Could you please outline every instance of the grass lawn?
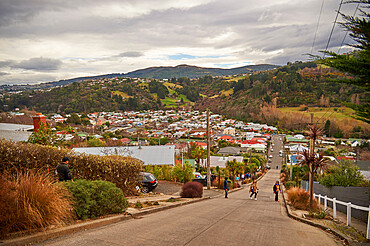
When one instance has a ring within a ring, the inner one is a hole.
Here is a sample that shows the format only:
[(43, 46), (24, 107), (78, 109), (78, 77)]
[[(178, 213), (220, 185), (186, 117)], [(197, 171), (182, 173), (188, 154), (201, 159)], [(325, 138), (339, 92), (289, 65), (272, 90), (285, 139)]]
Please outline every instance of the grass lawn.
[(221, 95), (228, 96), (232, 95), (233, 93), (233, 89), (231, 89), (226, 91), (222, 90), (221, 93)]
[(239, 76), (237, 77), (233, 77), (227, 80), (229, 82), (233, 82), (233, 81), (237, 82), (238, 80), (243, 79), (246, 77), (244, 76)]
[(183, 88), (183, 86), (168, 82), (164, 82), (163, 85), (165, 85), (168, 89), (172, 89)]
[[(334, 108), (336, 107), (329, 108), (313, 107), (309, 107), (309, 108), (308, 112), (299, 111), (299, 107), (286, 107), (284, 108), (279, 108), (280, 111), (285, 112), (299, 112), (304, 114), (308, 116), (312, 113), (314, 113), (314, 117), (324, 118), (333, 117), (339, 119), (337, 120), (342, 120), (346, 118), (353, 118), (350, 116), (354, 114), (354, 110), (350, 108), (344, 107)], [(337, 109), (336, 111), (334, 110)]]
[[(192, 104), (192, 103), (185, 95), (181, 94), (175, 99), (167, 97), (165, 99), (161, 99), (161, 103), (166, 105), (166, 107), (180, 107), (184, 106), (189, 103)], [(181, 100), (182, 97), (184, 103), (183, 104), (179, 104), (178, 101)]]
[(113, 91), (112, 93), (115, 95), (119, 95), (123, 98), (127, 98), (126, 99), (131, 97), (132, 99), (132, 96), (129, 96), (127, 93), (119, 91)]

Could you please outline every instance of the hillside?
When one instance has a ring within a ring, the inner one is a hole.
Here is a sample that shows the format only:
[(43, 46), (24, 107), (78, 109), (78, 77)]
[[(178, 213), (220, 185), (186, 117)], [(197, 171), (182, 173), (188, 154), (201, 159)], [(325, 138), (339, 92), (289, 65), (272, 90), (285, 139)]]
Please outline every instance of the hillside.
[[(267, 71), (256, 72), (252, 74), (233, 76), (215, 77), (208, 75), (196, 79), (192, 79), (184, 77), (172, 78), (167, 81), (152, 79), (108, 78), (75, 82), (67, 86), (44, 90), (30, 91), (15, 94), (9, 93), (0, 98), (0, 110), (9, 111), (19, 108), (29, 108), (45, 113), (87, 113), (101, 111), (114, 111), (179, 108), (191, 108), (201, 110), (209, 108), (214, 112), (232, 118), (262, 122), (290, 129), (296, 128), (298, 124), (303, 124), (309, 120), (309, 112), (303, 112), (310, 108), (318, 107), (321, 111), (314, 114), (318, 117), (334, 117), (333, 128), (330, 133), (337, 132), (338, 124), (344, 124), (349, 132), (355, 128), (353, 124), (347, 121), (352, 119), (350, 113), (346, 117), (335, 114), (347, 111), (343, 107), (363, 104), (370, 95), (365, 90), (353, 85), (343, 84), (335, 82), (338, 78), (349, 78), (349, 76), (329, 67), (322, 67), (312, 62), (305, 63), (299, 62)], [(151, 68), (144, 73), (154, 75), (159, 69)], [(193, 70), (198, 68), (186, 66), (178, 66), (183, 72), (187, 69)], [(290, 109), (283, 112), (277, 109), (296, 106), (297, 110)], [(367, 131), (368, 127), (357, 125), (362, 129)], [(325, 110), (330, 107), (334, 110)]]
[(206, 68), (194, 66), (186, 65), (179, 65), (174, 67), (168, 66), (152, 67), (141, 69), (126, 73), (115, 73), (102, 75), (82, 77), (51, 82), (36, 84), (28, 85), (15, 85), (11, 86), (7, 85), (1, 85), (0, 90), (8, 91), (35, 90), (50, 88), (60, 86), (64, 86), (70, 84), (74, 82), (80, 82), (88, 80), (95, 80), (107, 78), (115, 78), (119, 77), (132, 78), (144, 78), (165, 79), (185, 77), (192, 78), (197, 78), (202, 77), (206, 75), (217, 76), (223, 76), (250, 73), (258, 71), (264, 71), (272, 69), (279, 67), (279, 66), (267, 64), (262, 64), (258, 65), (252, 65), (229, 69), (215, 68)]
[(128, 73), (124, 75), (125, 77), (138, 78), (144, 78), (165, 79), (185, 77), (190, 78), (198, 78), (203, 77), (207, 75), (216, 76), (224, 76), (242, 74), (250, 73), (258, 71), (263, 71), (273, 69), (278, 67), (278, 66), (266, 64), (262, 64), (260, 65), (252, 65), (235, 68), (230, 69), (214, 68), (206, 68), (194, 66), (186, 65), (180, 65), (173, 67), (152, 67), (138, 70)]

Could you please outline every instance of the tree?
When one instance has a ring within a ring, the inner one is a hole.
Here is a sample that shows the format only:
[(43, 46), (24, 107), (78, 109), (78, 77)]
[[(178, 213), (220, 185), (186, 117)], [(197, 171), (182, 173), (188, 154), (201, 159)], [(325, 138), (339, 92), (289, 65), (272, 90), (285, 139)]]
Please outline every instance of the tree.
[(321, 184), (328, 187), (335, 186), (345, 186), (343, 187), (352, 186), (357, 186), (359, 185), (365, 180), (360, 171), (358, 166), (352, 162), (347, 160), (343, 161), (336, 165), (330, 167), (327, 173), (319, 180)]
[(232, 175), (232, 179), (234, 185), (235, 182), (235, 177), (236, 173), (237, 173), (243, 170), (244, 164), (236, 161), (236, 159), (231, 160), (233, 161), (227, 161), (226, 163), (226, 167), (230, 172)]
[[(358, 49), (348, 54), (339, 54), (329, 51), (322, 51), (330, 57), (324, 59), (320, 57), (319, 63), (333, 67), (343, 72), (351, 73), (355, 79), (343, 79), (338, 81), (338, 82), (351, 84), (359, 86), (363, 88), (367, 91), (369, 91), (370, 85), (369, 86), (370, 78), (370, 13), (364, 11), (370, 7), (370, 0), (353, 0), (346, 3), (357, 3), (363, 5), (360, 7), (361, 17), (355, 17), (341, 14), (345, 22), (341, 24), (347, 31), (349, 31), (352, 38), (356, 43), (350, 46)], [(370, 104), (368, 98), (365, 105), (351, 105), (355, 110), (357, 115), (357, 119), (370, 123)]]
[(330, 137), (330, 124), (331, 124), (330, 120), (327, 120), (324, 126), (324, 131), (327, 136)]
[(64, 140), (55, 134), (48, 125), (44, 125), (43, 123), (40, 123), (40, 128), (36, 131), (33, 132), (30, 136), (27, 142), (29, 143), (36, 144), (45, 145), (58, 146), (62, 144)]
[(310, 209), (312, 209), (313, 199), (313, 180), (314, 174), (316, 174), (320, 169), (322, 170), (326, 170), (327, 164), (327, 159), (325, 158), (323, 153), (316, 154), (315, 152), (311, 153), (310, 151), (304, 150), (302, 154), (303, 156), (303, 161), (301, 162), (302, 166), (307, 166), (309, 167), (309, 171), (311, 174), (312, 179), (310, 181), (311, 185), (309, 186), (311, 187), (310, 192)]
[(198, 165), (197, 166), (197, 170), (201, 169), (200, 168), (200, 161), (204, 159), (206, 156), (206, 150), (200, 147), (195, 145), (196, 144), (192, 144), (191, 156), (196, 160)]

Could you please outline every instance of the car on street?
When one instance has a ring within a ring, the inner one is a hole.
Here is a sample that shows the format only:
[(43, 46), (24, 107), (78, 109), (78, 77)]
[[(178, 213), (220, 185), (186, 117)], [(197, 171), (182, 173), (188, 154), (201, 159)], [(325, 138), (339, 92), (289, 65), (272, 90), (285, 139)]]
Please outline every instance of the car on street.
[(193, 174), (195, 178), (196, 179), (203, 178), (204, 174), (203, 176), (201, 173), (197, 172), (193, 172)]
[(141, 192), (143, 193), (147, 193), (154, 190), (157, 187), (158, 183), (157, 179), (156, 178), (153, 174), (145, 172), (140, 172), (139, 177), (139, 179), (141, 183)]
[(273, 149), (271, 147), (271, 152), (273, 152)]
[(282, 157), (282, 153), (280, 153), (279, 156)]
[[(196, 178), (191, 181), (195, 182), (198, 182), (202, 184), (203, 186), (207, 186), (207, 175), (204, 175), (204, 176), (200, 178)], [(212, 174), (211, 177), (211, 184), (212, 182), (212, 181), (216, 179), (217, 176)]]
[(269, 155), (269, 158), (272, 158), (272, 155)]

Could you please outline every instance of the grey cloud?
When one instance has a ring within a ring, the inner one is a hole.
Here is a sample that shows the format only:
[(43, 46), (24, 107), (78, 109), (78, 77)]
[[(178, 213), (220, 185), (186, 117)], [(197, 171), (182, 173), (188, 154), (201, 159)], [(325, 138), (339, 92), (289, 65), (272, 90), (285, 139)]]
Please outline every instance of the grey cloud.
[(63, 64), (60, 60), (49, 58), (45, 58), (41, 57), (39, 58), (32, 58), (28, 60), (21, 61), (21, 62), (12, 65), (12, 68), (18, 68), (27, 70), (42, 71), (51, 71), (58, 70), (61, 66)]
[(144, 55), (144, 53), (143, 52), (133, 51), (127, 51), (129, 52), (124, 52), (117, 55), (117, 57), (140, 57)]
[(0, 71), (0, 76), (5, 76), (10, 74), (11, 73), (3, 72)]
[(15, 63), (14, 61), (10, 60), (6, 60), (4, 61), (0, 61), (0, 68), (5, 67), (9, 67)]

